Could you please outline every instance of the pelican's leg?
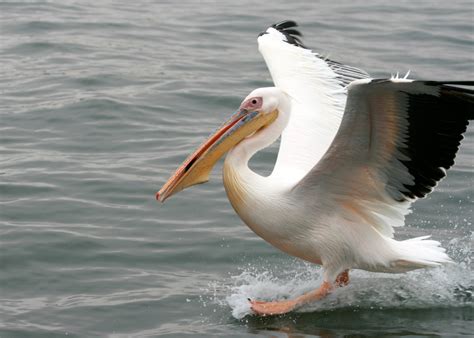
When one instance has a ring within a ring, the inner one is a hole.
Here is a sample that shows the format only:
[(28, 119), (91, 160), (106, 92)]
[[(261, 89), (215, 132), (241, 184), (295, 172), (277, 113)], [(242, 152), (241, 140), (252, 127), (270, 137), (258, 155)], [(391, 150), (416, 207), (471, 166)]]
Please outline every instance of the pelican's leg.
[(346, 270), (338, 275), (334, 284), (324, 281), (318, 289), (312, 291), (290, 300), (266, 302), (262, 301), (254, 301), (250, 300), (252, 311), (259, 315), (274, 315), (283, 314), (291, 311), (300, 306), (323, 298), (331, 292), (335, 286), (340, 287), (347, 285), (349, 282), (349, 277), (348, 270)]

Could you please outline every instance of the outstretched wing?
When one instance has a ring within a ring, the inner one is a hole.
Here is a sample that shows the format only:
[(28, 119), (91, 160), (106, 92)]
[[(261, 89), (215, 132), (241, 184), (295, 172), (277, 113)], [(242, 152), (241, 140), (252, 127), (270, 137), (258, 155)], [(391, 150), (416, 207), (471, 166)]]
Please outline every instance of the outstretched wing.
[(312, 199), (337, 212), (345, 210), (363, 223), (373, 226), (386, 236), (393, 236), (393, 226), (401, 226), (412, 202), (416, 199), (426, 196), (445, 175), (447, 170), (454, 164), (454, 159), (464, 133), (470, 120), (474, 119), (474, 91), (465, 87), (474, 86), (474, 82), (448, 82), (416, 81), (399, 79), (383, 80), (375, 80), (366, 79), (356, 81), (349, 85), (347, 103), (339, 131), (327, 152), (321, 160), (295, 187), (293, 191), (298, 194), (302, 194), (306, 200)]
[(305, 47), (301, 41), (301, 33), (295, 29), (296, 23), (292, 21), (284, 21), (270, 27), (258, 37), (259, 50), (263, 56), (273, 79), (275, 86), (286, 92), (292, 98), (292, 108), (289, 122), (283, 133), (277, 160), (272, 175), (279, 175), (295, 185), (317, 163), (327, 150), (338, 130), (346, 102), (346, 86), (353, 80), (370, 77), (367, 73), (359, 69), (352, 67), (327, 59)]

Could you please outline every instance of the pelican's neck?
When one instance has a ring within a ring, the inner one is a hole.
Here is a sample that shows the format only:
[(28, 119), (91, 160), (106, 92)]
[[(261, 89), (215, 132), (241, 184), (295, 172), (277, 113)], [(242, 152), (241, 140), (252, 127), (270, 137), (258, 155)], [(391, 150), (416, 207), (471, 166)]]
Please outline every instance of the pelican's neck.
[(224, 184), (227, 194), (231, 203), (242, 218), (242, 204), (259, 203), (267, 199), (272, 190), (271, 177), (265, 177), (256, 173), (249, 168), (248, 163), (252, 156), (260, 150), (266, 148), (277, 140), (286, 126), (288, 121), (288, 114), (280, 111), (276, 120), (271, 124), (255, 133), (251, 136), (246, 138), (229, 151), (224, 163), (224, 168), (223, 172)]

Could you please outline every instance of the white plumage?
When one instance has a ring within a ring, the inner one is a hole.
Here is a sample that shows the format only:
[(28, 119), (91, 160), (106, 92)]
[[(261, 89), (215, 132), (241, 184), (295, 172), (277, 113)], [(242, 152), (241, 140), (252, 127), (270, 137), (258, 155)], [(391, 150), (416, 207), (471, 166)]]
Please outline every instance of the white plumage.
[(274, 28), (269, 28), (266, 34), (261, 35), (258, 39), (259, 50), (263, 56), (274, 81), (275, 86), (285, 92), (291, 99), (291, 113), (290, 120), (282, 135), (282, 140), (276, 163), (272, 174), (295, 183), (305, 175), (318, 161), (322, 157), (332, 141), (336, 133), (342, 118), (346, 97), (346, 93), (341, 81), (324, 60), (311, 51), (285, 42), (285, 36)]
[[(276, 87), (256, 89), (245, 98), (238, 113), (188, 158), (158, 194), (160, 200), (188, 186), (205, 181), (207, 173), (219, 156), (228, 150), (224, 166), (224, 183), (230, 202), (244, 222), (258, 235), (286, 253), (323, 266), (324, 282), (319, 289), (292, 300), (277, 302), (252, 302), (252, 309), (259, 314), (284, 313), (306, 302), (320, 298), (329, 292), (334, 285), (346, 285), (349, 269), (362, 269), (379, 272), (402, 272), (451, 262), (440, 243), (425, 236), (402, 241), (393, 240), (393, 227), (402, 226), (412, 202), (428, 194), (454, 163), (454, 158), (469, 120), (474, 118), (474, 91), (464, 87), (473, 86), (474, 82), (450, 82), (416, 81), (403, 78), (373, 80), (362, 70), (323, 58), (303, 46), (294, 21), (284, 21), (269, 28), (258, 37), (258, 44)], [(274, 169), (268, 177), (260, 176), (248, 167), (248, 162), (255, 153), (276, 141), (281, 136), (281, 143)], [(256, 115), (273, 122), (255, 122), (253, 130), (249, 127)], [(246, 127), (246, 132), (235, 136)]]

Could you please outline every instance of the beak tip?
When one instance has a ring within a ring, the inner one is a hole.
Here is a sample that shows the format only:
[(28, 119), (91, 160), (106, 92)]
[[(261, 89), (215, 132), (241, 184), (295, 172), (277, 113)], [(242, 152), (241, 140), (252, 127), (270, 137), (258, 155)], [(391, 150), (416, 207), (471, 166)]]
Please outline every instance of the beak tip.
[(160, 191), (156, 193), (155, 196), (156, 200), (162, 203), (164, 202), (164, 199), (162, 194), (160, 194)]

